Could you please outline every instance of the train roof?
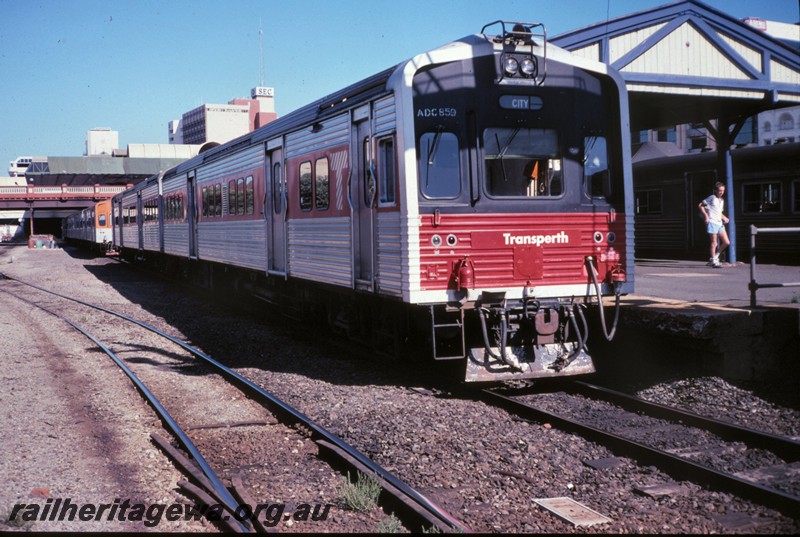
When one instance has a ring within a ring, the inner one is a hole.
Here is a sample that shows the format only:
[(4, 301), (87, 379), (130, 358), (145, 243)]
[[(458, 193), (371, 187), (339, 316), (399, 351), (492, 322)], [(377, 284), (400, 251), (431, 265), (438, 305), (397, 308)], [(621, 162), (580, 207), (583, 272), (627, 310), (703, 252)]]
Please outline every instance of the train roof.
[[(388, 91), (387, 84), (392, 76), (407, 64), (422, 56), (430, 56), (436, 51), (455, 46), (477, 47), (482, 45), (492, 49), (492, 42), (499, 38), (488, 34), (472, 34), (445, 44), (439, 47), (403, 61), (373, 75), (297, 109), (251, 132), (220, 145), (211, 148), (163, 172), (164, 178), (187, 172), (206, 162), (212, 161), (223, 156), (234, 147), (245, 147), (265, 142), (282, 134), (322, 120), (340, 112), (345, 105), (349, 108), (372, 99)], [(547, 60), (556, 61), (563, 60), (567, 57), (577, 64), (587, 67), (591, 64), (602, 65), (571, 54), (555, 45), (547, 44)], [(116, 196), (123, 196), (128, 192), (139, 190), (158, 180), (158, 173), (130, 189)], [(491, 25), (505, 21), (498, 21), (484, 27), (484, 30)], [(534, 38), (534, 44), (541, 45)]]

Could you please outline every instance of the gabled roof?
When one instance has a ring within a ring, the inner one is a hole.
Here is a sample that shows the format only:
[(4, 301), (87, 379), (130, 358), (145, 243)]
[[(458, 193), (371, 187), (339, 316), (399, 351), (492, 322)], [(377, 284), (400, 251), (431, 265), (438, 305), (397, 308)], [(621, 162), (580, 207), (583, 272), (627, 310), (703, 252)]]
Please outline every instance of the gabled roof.
[(684, 0), (571, 31), (551, 38), (551, 42), (576, 54), (606, 63), (618, 70), (626, 82), (630, 94), (632, 126), (635, 130), (691, 122), (720, 117), (737, 118), (749, 116), (761, 110), (800, 104), (800, 52), (750, 26), (696, 0)]

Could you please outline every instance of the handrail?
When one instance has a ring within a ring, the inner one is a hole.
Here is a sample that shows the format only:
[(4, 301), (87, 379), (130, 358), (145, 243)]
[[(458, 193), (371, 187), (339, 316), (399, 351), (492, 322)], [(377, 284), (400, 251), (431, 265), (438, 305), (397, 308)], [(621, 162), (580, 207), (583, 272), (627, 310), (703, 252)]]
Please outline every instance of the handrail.
[(800, 232), (800, 227), (770, 228), (759, 228), (754, 225), (750, 225), (750, 282), (748, 287), (750, 291), (750, 307), (756, 307), (756, 293), (758, 289), (765, 288), (794, 287), (800, 287), (800, 282), (772, 283), (760, 283), (756, 282), (756, 235), (759, 233), (781, 233)]

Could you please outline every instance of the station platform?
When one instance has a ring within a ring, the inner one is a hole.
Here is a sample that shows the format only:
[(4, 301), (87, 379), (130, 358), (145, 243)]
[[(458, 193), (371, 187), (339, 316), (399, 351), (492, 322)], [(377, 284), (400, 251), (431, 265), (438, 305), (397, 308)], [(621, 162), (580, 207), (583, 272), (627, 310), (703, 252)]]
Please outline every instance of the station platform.
[[(705, 262), (672, 260), (640, 259), (635, 262), (635, 294), (631, 297), (655, 297), (689, 303), (695, 303), (734, 308), (748, 308), (750, 304), (749, 282), (751, 277), (749, 264), (740, 262), (734, 264), (724, 263), (718, 268), (708, 266)], [(800, 287), (775, 288), (758, 289), (756, 293), (756, 306), (800, 308)], [(755, 270), (755, 279), (758, 284), (800, 282), (800, 266), (790, 266), (758, 264)]]
[[(732, 381), (779, 382), (800, 382), (800, 287), (765, 288), (756, 291), (756, 307), (750, 307), (750, 265), (745, 263), (724, 264), (718, 269), (699, 261), (636, 259), (635, 293), (622, 297), (619, 322), (614, 339), (609, 343), (597, 329), (590, 337), (589, 347), (599, 356), (595, 363), (608, 374), (639, 378), (654, 377), (718, 376)], [(800, 282), (800, 266), (765, 265), (756, 266), (755, 279), (759, 284)], [(608, 327), (613, 319), (612, 302), (606, 300), (605, 308)]]

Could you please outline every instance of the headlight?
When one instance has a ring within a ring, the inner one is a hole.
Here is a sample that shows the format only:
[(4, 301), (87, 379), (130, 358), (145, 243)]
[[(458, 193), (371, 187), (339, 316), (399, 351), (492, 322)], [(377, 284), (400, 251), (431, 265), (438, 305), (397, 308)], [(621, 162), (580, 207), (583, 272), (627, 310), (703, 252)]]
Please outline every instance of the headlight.
[(503, 68), (507, 76), (513, 76), (517, 74), (519, 70), (519, 64), (515, 58), (507, 56), (503, 59)]
[(523, 75), (527, 77), (534, 77), (537, 71), (537, 66), (535, 61), (531, 58), (524, 58), (520, 63), (520, 69)]

